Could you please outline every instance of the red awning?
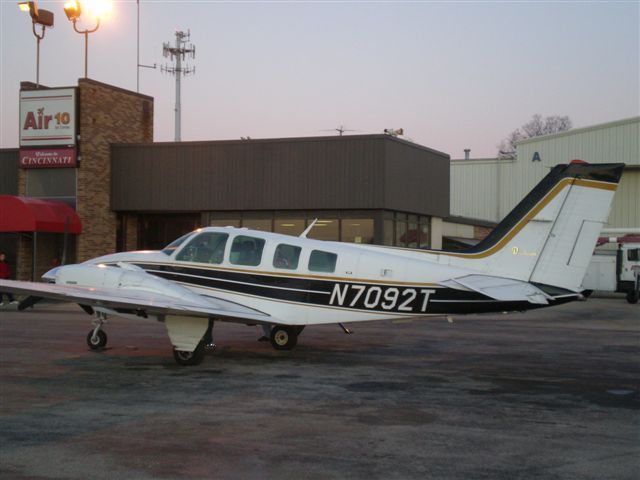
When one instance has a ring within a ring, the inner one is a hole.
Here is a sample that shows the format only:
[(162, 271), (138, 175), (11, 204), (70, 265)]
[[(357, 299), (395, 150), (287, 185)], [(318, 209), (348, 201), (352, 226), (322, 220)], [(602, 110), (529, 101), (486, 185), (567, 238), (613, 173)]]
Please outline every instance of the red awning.
[(66, 224), (68, 233), (79, 234), (82, 229), (80, 220), (77, 214), (73, 209), (63, 202), (5, 195), (0, 195), (0, 232), (41, 232), (64, 233)]

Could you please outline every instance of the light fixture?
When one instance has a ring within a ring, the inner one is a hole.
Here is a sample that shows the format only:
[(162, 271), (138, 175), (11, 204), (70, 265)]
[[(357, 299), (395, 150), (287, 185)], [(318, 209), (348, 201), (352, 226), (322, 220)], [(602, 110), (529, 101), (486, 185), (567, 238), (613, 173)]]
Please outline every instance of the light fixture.
[[(111, 11), (112, 6), (110, 1), (102, 0), (88, 0), (84, 2), (85, 6), (83, 7), (81, 2), (77, 0), (69, 0), (64, 5), (64, 10), (68, 20), (72, 22), (74, 30), (78, 33), (83, 34), (85, 38), (85, 61), (84, 78), (87, 78), (88, 72), (88, 34), (97, 31), (100, 25), (100, 20), (102, 16)], [(79, 30), (76, 24), (83, 12), (83, 10), (96, 17), (96, 26), (92, 29)]]
[(72, 1), (67, 1), (64, 5), (64, 11), (68, 19), (73, 22), (77, 20), (81, 14), (81, 8), (80, 3), (74, 0), (70, 0)]
[[(36, 1), (29, 1), (27, 2), (19, 2), (18, 5), (20, 10), (24, 12), (29, 12), (32, 22), (32, 31), (37, 40), (36, 69), (36, 88), (39, 88), (39, 70), (40, 48), (40, 41), (44, 38), (46, 27), (53, 27), (54, 21), (54, 13), (48, 10), (39, 9)], [(36, 30), (36, 25), (41, 25), (41, 30), (39, 34)]]

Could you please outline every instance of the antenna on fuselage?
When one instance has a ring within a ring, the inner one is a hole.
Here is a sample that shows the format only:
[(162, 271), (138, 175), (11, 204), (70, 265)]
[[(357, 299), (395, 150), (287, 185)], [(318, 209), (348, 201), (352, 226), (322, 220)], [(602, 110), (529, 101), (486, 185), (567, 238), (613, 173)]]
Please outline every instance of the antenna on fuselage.
[(314, 226), (318, 220), (317, 218), (315, 219), (314, 219), (312, 223), (301, 233), (299, 237), (302, 238), (307, 238), (308, 233), (309, 233)]

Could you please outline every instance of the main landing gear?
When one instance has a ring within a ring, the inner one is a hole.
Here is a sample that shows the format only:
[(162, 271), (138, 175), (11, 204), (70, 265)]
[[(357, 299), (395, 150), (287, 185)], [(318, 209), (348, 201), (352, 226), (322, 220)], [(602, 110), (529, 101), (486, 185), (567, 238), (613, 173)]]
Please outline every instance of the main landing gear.
[(102, 326), (106, 323), (107, 315), (101, 312), (97, 312), (96, 317), (93, 321), (94, 328), (90, 330), (87, 336), (87, 343), (89, 347), (93, 350), (98, 350), (102, 349), (106, 346), (108, 338), (106, 332), (102, 330)]
[(186, 351), (174, 349), (173, 353), (175, 361), (180, 365), (187, 366), (199, 365), (203, 361), (205, 354), (205, 343), (202, 341), (200, 341), (193, 352)]
[(291, 350), (297, 345), (297, 338), (304, 328), (304, 326), (290, 326), (274, 325), (271, 330), (270, 341), (274, 349), (279, 350)]

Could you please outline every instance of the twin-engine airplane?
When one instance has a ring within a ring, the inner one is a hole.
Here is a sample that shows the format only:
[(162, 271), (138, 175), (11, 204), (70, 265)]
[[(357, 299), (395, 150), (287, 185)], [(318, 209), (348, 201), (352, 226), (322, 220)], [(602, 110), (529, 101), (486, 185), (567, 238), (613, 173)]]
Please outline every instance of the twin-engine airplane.
[(204, 355), (204, 336), (211, 320), (268, 325), (272, 347), (281, 350), (293, 349), (304, 326), (310, 325), (468, 313), (518, 311), (555, 305), (583, 298), (581, 284), (602, 226), (606, 221), (624, 164), (589, 164), (575, 160), (567, 165), (557, 165), (482, 242), (468, 250), (454, 252), (410, 249), (321, 241), (306, 238), (307, 230), (299, 237), (234, 228), (202, 228), (181, 237), (160, 251), (123, 252), (99, 257), (80, 264), (54, 268), (42, 277), (50, 284), (0, 280), (0, 290), (30, 295), (20, 306), (24, 308), (42, 297), (75, 302), (96, 318), (86, 341), (94, 350), (104, 347), (108, 341), (102, 326), (108, 315), (164, 322), (174, 349), (175, 360), (182, 365), (200, 364)]

